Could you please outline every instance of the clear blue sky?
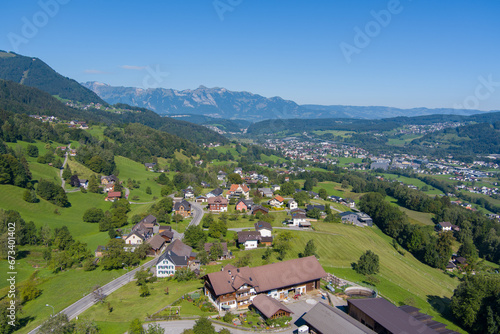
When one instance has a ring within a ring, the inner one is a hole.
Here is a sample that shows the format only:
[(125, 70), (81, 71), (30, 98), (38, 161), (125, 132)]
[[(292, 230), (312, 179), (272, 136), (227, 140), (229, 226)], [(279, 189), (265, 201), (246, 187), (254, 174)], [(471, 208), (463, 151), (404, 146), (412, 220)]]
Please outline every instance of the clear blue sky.
[[(388, 1), (368, 0), (364, 1), (342, 0), (302, 1), (286, 0), (161, 0), (155, 1), (99, 0), (40, 0), (47, 3), (62, 2), (55, 13), (46, 14), (37, 0), (3, 0), (0, 24), (0, 50), (17, 50), (20, 54), (39, 57), (60, 73), (78, 81), (99, 81), (113, 85), (142, 87), (148, 74), (145, 66), (170, 73), (159, 82), (161, 87), (180, 89), (193, 89), (201, 85), (248, 91), (269, 97), (278, 96), (304, 104), (383, 105), (397, 107), (454, 107), (463, 104), (483, 110), (500, 109), (500, 19), (500, 1), (482, 1), (445, 0), (435, 1), (414, 0)], [(391, 9), (390, 23), (377, 24), (371, 13)], [(363, 31), (370, 29), (369, 43), (356, 37), (355, 27)], [(356, 49), (347, 62), (341, 45)], [(27, 30), (25, 21), (40, 25), (37, 32)], [(480, 76), (487, 82), (489, 75), (494, 84), (481, 85)], [(224, 6), (228, 11), (216, 10), (214, 3)], [(13, 36), (22, 40), (12, 43)]]

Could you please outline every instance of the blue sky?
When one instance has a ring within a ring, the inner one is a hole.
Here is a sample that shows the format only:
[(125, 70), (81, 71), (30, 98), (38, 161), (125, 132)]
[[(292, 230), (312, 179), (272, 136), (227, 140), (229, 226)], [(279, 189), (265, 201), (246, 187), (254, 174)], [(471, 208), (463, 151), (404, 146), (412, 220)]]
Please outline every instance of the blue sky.
[[(449, 0), (436, 1), (412, 0), (368, 1), (198, 0), (118, 1), (78, 0), (3, 0), (0, 24), (0, 48), (40, 58), (62, 74), (78, 81), (98, 81), (118, 86), (146, 87), (151, 86), (179, 89), (193, 89), (201, 85), (248, 91), (269, 97), (278, 96), (304, 104), (380, 105), (407, 108), (415, 107), (450, 108), (462, 106), (484, 110), (500, 110), (500, 71), (499, 60), (500, 2)], [(165, 73), (157, 80), (150, 80), (150, 69)], [(36, 30), (28, 30), (31, 24)]]

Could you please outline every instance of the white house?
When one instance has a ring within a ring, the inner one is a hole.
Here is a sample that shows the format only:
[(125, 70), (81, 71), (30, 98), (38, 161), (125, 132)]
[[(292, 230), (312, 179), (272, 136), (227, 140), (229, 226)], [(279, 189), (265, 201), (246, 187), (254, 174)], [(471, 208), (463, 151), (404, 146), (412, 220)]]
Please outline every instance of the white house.
[(297, 209), (298, 207), (298, 203), (294, 200), (290, 200), (288, 203), (288, 208), (291, 210)]
[(452, 229), (452, 224), (449, 222), (442, 222), (438, 223), (438, 228), (442, 231), (451, 231)]
[(306, 214), (301, 212), (297, 212), (292, 215), (292, 219), (291, 222), (292, 222), (291, 226), (300, 226), (303, 224), (307, 223)]
[(255, 230), (259, 232), (262, 238), (263, 237), (271, 237), (272, 235), (272, 231), (273, 229), (270, 223), (264, 221), (260, 221), (254, 224)]
[(254, 249), (258, 247), (259, 240), (261, 239), (261, 235), (260, 232), (256, 231), (241, 231), (239, 232), (238, 233), (238, 243), (244, 245), (245, 250), (252, 249)]
[(175, 255), (167, 251), (161, 255), (156, 265), (156, 273), (157, 277), (166, 277), (173, 276), (177, 270), (183, 267), (187, 267), (188, 261), (187, 256), (179, 256)]
[(138, 245), (143, 243), (144, 239), (145, 239), (143, 235), (136, 231), (132, 232), (125, 238), (125, 243), (128, 245)]

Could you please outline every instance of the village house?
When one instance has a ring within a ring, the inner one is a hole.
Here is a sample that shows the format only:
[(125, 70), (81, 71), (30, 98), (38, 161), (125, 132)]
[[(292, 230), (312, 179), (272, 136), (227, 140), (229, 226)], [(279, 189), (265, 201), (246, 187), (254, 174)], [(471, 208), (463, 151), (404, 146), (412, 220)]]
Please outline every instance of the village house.
[(271, 237), (273, 229), (270, 223), (264, 221), (260, 221), (254, 224), (255, 230), (259, 232), (260, 233), (262, 237)]
[(88, 187), (88, 183), (89, 183), (88, 179), (79, 179), (79, 181), (80, 187), (84, 187), (82, 188), (87, 189)]
[(306, 214), (300, 211), (296, 211), (291, 214), (292, 218), (290, 222), (291, 224), (289, 225), (297, 227), (306, 226), (310, 226), (310, 224), (307, 220)]
[(112, 175), (108, 175), (110, 176), (101, 176), (101, 184), (104, 185), (110, 184), (114, 184), (117, 180), (116, 176)]
[(310, 256), (266, 265), (252, 268), (247, 267), (237, 268), (229, 264), (220, 271), (211, 273), (204, 276), (204, 293), (216, 306), (218, 310), (227, 309), (236, 309), (247, 308), (252, 302), (257, 295), (263, 294), (278, 300), (282, 300), (294, 295), (309, 293), (319, 289), (320, 285), (320, 279), (326, 276), (326, 273), (314, 256)]
[(235, 210), (240, 211), (247, 211), (251, 209), (253, 204), (253, 200), (250, 199), (246, 200), (241, 199), (236, 203), (235, 208)]
[(114, 202), (116, 200), (120, 199), (122, 194), (120, 192), (111, 191), (107, 193), (107, 198), (106, 196), (105, 201), (109, 201)]
[(228, 208), (228, 200), (224, 198), (219, 196), (220, 197), (209, 197), (207, 203), (208, 203), (208, 207), (211, 212), (226, 212)]
[(282, 196), (278, 195), (277, 195), (269, 201), (268, 204), (274, 207), (282, 207), (284, 203), (284, 198)]
[(188, 202), (184, 200), (180, 201), (182, 202), (178, 202), (174, 203), (174, 209), (175, 213), (180, 215), (185, 218), (191, 215), (191, 204)]
[(166, 241), (160, 234), (156, 234), (146, 242), (151, 246), (150, 254), (149, 255), (157, 256), (161, 254), (165, 246), (166, 242)]
[(293, 210), (298, 208), (298, 203), (294, 200), (290, 200), (287, 205), (288, 205), (289, 210)]
[(152, 162), (154, 163), (144, 163), (144, 166), (150, 170), (150, 171), (154, 171), (153, 170), (156, 165), (156, 163)]
[(110, 184), (105, 184), (103, 187), (103, 192), (107, 193), (109, 192), (113, 192), (115, 187), (116, 186), (112, 183), (108, 183)]
[(452, 224), (449, 222), (439, 222), (437, 225), (438, 230), (443, 231), (441, 232), (451, 231), (452, 229)]
[(258, 243), (260, 242), (261, 238), (261, 233), (257, 231), (242, 231), (238, 232), (238, 244), (243, 245), (245, 250), (254, 249), (258, 247)]
[(272, 197), (273, 195), (273, 191), (269, 188), (258, 188), (258, 191), (262, 197)]
[(250, 198), (249, 197), (249, 189), (246, 185), (242, 184), (232, 184), (229, 190), (228, 194), (228, 198), (239, 198), (243, 196), (246, 199)]
[(217, 188), (213, 190), (206, 195), (208, 197), (206, 198), (217, 197), (222, 196), (223, 192), (224, 191), (220, 188)]
[(128, 245), (139, 245), (143, 243), (145, 239), (144, 235), (137, 231), (133, 231), (125, 237), (125, 243)]
[(201, 195), (197, 197), (196, 196), (195, 201), (197, 203), (206, 203), (208, 201), (208, 197), (205, 195)]
[(339, 214), (342, 222), (359, 226), (372, 226), (373, 222), (371, 217), (365, 213), (361, 212), (355, 212), (348, 211), (340, 213)]
[(264, 294), (261, 294), (252, 299), (252, 305), (264, 319), (275, 319), (281, 317), (286, 317), (290, 316), (293, 312), (279, 301), (271, 297)]
[(194, 190), (192, 188), (188, 188), (184, 190), (183, 191), (185, 200), (186, 199), (190, 199), (195, 197)]
[[(220, 245), (222, 249), (222, 255), (217, 259), (220, 260), (224, 260), (232, 258), (232, 252), (228, 251), (227, 244), (227, 242), (221, 242)], [(204, 246), (204, 250), (208, 253), (210, 253), (210, 251), (214, 243), (205, 243)]]
[(255, 215), (260, 212), (262, 214), (268, 214), (270, 210), (260, 205), (257, 205), (252, 207), (252, 212), (251, 210), (252, 215)]
[(196, 260), (196, 253), (193, 252), (191, 247), (183, 243), (178, 239), (167, 246), (164, 253), (159, 257), (156, 266), (156, 277), (166, 277), (173, 276), (178, 269), (187, 267), (191, 269), (194, 268), (199, 267), (199, 261)]

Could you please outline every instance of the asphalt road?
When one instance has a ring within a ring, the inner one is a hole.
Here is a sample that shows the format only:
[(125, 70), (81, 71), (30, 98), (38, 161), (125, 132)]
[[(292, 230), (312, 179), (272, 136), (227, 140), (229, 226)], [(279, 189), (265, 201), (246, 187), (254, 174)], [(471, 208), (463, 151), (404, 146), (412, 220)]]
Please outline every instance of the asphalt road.
[[(188, 226), (188, 227), (194, 225), (199, 225), (203, 217), (204, 213), (202, 208), (200, 204), (198, 204), (200, 203), (190, 202), (192, 209), (192, 219)], [(184, 233), (180, 234), (179, 233), (179, 238), (182, 240), (184, 236)]]
[(65, 158), (61, 169), (60, 170), (60, 177), (62, 181), (62, 186), (61, 186), (64, 190), (65, 185), (65, 181), (62, 176), (63, 172), (64, 169), (68, 159), (69, 154), (69, 150), (71, 145), (71, 144), (68, 145), (68, 149), (65, 154)]
[[(104, 294), (108, 295), (115, 291), (126, 284), (133, 280), (135, 273), (143, 267), (148, 268), (156, 263), (157, 259), (156, 258), (151, 260), (143, 265), (123, 275), (103, 286), (102, 289)], [(61, 311), (62, 312), (68, 315), (69, 319), (73, 319), (96, 303), (93, 296), (91, 293)], [(29, 334), (37, 332), (40, 326), (29, 332)]]

